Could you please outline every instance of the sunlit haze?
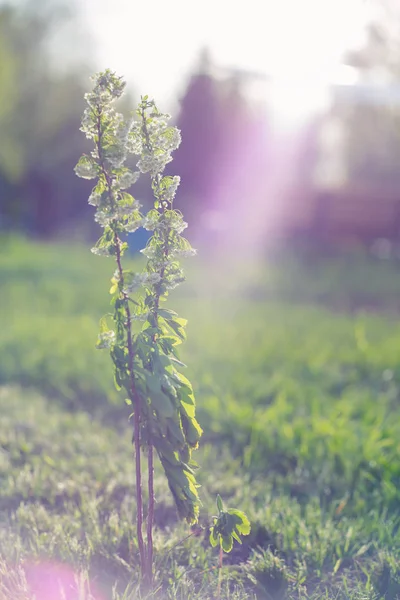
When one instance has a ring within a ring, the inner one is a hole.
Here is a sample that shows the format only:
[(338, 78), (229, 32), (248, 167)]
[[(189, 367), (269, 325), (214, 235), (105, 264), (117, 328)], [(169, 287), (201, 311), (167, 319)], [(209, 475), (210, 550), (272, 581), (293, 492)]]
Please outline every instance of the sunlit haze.
[[(156, 0), (151, 3), (126, 0), (79, 0), (79, 7), (95, 42), (96, 61), (99, 68), (109, 67), (124, 75), (135, 86), (137, 93), (146, 93), (169, 101), (183, 90), (185, 78), (192, 70), (200, 49), (207, 45), (215, 62), (221, 68), (239, 68), (271, 75), (279, 80), (277, 94), (281, 103), (288, 89), (291, 102), (283, 109), (287, 112), (297, 104), (299, 110), (320, 101), (317, 96), (326, 84), (342, 78), (337, 69), (345, 50), (361, 42), (370, 4), (362, 0), (262, 0), (231, 1), (225, 0), (205, 0), (196, 3), (185, 0)], [(294, 102), (293, 91), (300, 86), (304, 87)]]
[[(342, 64), (346, 50), (363, 44), (366, 23), (370, 20), (371, 5), (364, 0), (233, 0), (205, 0), (196, 3), (185, 0), (155, 0), (151, 3), (126, 0), (80, 0), (79, 9), (92, 35), (98, 69), (111, 68), (125, 77), (134, 93), (154, 96), (162, 108), (176, 113), (174, 103), (184, 92), (188, 77), (196, 68), (199, 55), (203, 48), (208, 47), (218, 76), (229, 75), (233, 70), (250, 73), (248, 88), (273, 116), (273, 123), (279, 135), (291, 135), (328, 103), (330, 84), (348, 85), (354, 83), (354, 71)], [(233, 236), (249, 248), (266, 238), (265, 224), (277, 222), (277, 211), (283, 210), (284, 197), (297, 161), (296, 140), (292, 137), (277, 148), (273, 170), (275, 176), (267, 182), (261, 177), (250, 188), (244, 174), (253, 160), (256, 144), (253, 139), (252, 152), (230, 157), (227, 173), (221, 166), (217, 182), (211, 194), (213, 208), (204, 217), (210, 230), (218, 231), (219, 238)], [(252, 197), (253, 204), (259, 206), (253, 219), (243, 223), (245, 197)], [(232, 198), (232, 189), (246, 189), (241, 198)], [(224, 217), (227, 205), (231, 206), (229, 224)]]

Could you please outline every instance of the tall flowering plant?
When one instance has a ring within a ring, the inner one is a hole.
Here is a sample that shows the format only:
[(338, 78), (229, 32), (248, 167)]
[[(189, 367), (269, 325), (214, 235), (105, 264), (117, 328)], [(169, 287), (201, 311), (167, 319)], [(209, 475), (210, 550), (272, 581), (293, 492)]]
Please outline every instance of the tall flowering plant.
[[(88, 201), (95, 207), (95, 219), (104, 230), (92, 253), (113, 258), (116, 268), (111, 281), (111, 303), (113, 310), (110, 327), (106, 316), (101, 321), (97, 348), (108, 348), (113, 362), (116, 388), (125, 390), (128, 404), (132, 405), (133, 433), (136, 472), (137, 536), (142, 577), (151, 585), (153, 568), (154, 470), (154, 452), (159, 457), (180, 516), (192, 524), (197, 522), (200, 504), (195, 473), (196, 464), (192, 459), (192, 451), (197, 448), (202, 431), (195, 417), (195, 400), (191, 383), (180, 371), (185, 365), (179, 360), (177, 348), (185, 338), (186, 320), (164, 305), (170, 291), (185, 280), (179, 259), (196, 254), (182, 234), (187, 225), (181, 213), (173, 208), (173, 202), (179, 183), (179, 177), (163, 175), (166, 164), (172, 160), (171, 154), (180, 144), (180, 131), (168, 124), (169, 116), (160, 112), (153, 101), (143, 96), (133, 117), (125, 118), (115, 110), (114, 103), (124, 92), (125, 82), (108, 69), (95, 77), (92, 91), (85, 96), (87, 103), (81, 129), (94, 146), (90, 154), (83, 155), (74, 170), (79, 177), (97, 180)], [(143, 252), (147, 261), (142, 271), (136, 272), (124, 267), (123, 258), (128, 245), (125, 239), (127, 233), (134, 232), (141, 227), (153, 232)], [(144, 215), (139, 202), (127, 191), (143, 173), (149, 173), (155, 205)], [(148, 457), (148, 503), (146, 532), (144, 518), (141, 460), (144, 452)], [(137, 170), (132, 170), (125, 165), (129, 155), (135, 155)]]

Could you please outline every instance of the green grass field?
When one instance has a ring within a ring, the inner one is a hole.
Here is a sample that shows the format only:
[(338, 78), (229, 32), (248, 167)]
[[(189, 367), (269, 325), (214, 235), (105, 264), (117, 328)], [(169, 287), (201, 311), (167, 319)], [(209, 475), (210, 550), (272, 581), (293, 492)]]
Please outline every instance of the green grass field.
[[(186, 538), (190, 532), (178, 519), (161, 470), (156, 476), (156, 580), (159, 598), (206, 600), (216, 597), (218, 555), (208, 544), (206, 530), (214, 510), (216, 493), (220, 493), (226, 503), (247, 512), (252, 524), (252, 534), (225, 559), (222, 598), (236, 599), (400, 599), (400, 318), (400, 266), (395, 261), (380, 261), (356, 252), (315, 257), (306, 264), (304, 251), (282, 253), (260, 263), (194, 259), (188, 269), (188, 280), (168, 304), (189, 320), (188, 339), (181, 352), (197, 394), (198, 416), (205, 433), (199, 453), (203, 534)], [(106, 351), (95, 350), (98, 321), (109, 309), (109, 281), (114, 269), (111, 261), (92, 256), (86, 247), (37, 244), (14, 238), (0, 239), (0, 599), (71, 600), (125, 600), (139, 598), (135, 531), (134, 470), (127, 407), (113, 387), (111, 362)]]

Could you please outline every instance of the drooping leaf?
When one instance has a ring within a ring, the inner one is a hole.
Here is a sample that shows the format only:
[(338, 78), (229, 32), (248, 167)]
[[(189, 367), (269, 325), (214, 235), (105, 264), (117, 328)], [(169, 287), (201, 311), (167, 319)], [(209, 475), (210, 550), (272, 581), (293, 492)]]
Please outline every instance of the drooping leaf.
[(146, 383), (150, 400), (153, 407), (161, 416), (166, 418), (174, 416), (175, 408), (172, 404), (169, 396), (164, 393), (161, 388), (161, 383), (158, 377), (152, 374), (151, 372), (146, 375)]
[(234, 509), (228, 509), (227, 512), (234, 517), (235, 527), (238, 532), (243, 535), (248, 535), (251, 530), (251, 525), (249, 520), (245, 513), (241, 511)]
[(228, 553), (232, 550), (233, 544), (233, 540), (232, 535), (228, 534), (221, 536), (221, 544), (224, 551)]

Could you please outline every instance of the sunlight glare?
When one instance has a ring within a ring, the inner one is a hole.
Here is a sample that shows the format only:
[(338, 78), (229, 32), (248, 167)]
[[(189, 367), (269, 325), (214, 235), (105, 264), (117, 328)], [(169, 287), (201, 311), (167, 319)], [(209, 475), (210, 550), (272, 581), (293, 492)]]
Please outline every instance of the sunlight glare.
[[(230, 66), (244, 70), (263, 72), (272, 76), (299, 81), (326, 80), (341, 61), (345, 50), (361, 42), (367, 15), (365, 0), (279, 0), (249, 0), (232, 3), (228, 0), (205, 0), (196, 6), (183, 0), (154, 0), (150, 9), (147, 4), (133, 3), (128, 0), (114, 0), (112, 5), (106, 0), (75, 0), (81, 15), (92, 35), (99, 68), (109, 67), (123, 74), (140, 95), (144, 93), (172, 101), (177, 92), (181, 92), (202, 48), (208, 47), (217, 66), (223, 69)], [(304, 105), (304, 93), (298, 105)], [(315, 89), (310, 95), (310, 101), (314, 98)]]

